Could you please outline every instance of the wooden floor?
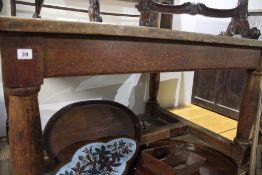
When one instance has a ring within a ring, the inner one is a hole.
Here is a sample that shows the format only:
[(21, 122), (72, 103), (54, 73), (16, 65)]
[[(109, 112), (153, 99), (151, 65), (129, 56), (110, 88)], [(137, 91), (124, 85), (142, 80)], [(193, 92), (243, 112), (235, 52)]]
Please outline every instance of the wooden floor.
[(191, 121), (191, 122), (207, 129), (224, 137), (230, 140), (234, 139), (236, 135), (237, 125), (237, 121), (224, 116), (211, 111), (192, 104), (191, 105), (178, 107), (176, 108), (170, 108), (169, 111), (187, 120)]

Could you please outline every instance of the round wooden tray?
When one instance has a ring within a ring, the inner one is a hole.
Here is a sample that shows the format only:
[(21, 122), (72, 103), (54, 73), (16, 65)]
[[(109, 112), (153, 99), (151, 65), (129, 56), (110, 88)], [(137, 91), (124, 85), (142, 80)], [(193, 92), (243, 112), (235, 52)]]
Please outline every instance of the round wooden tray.
[(129, 136), (135, 138), (139, 141), (141, 136), (141, 128), (140, 121), (132, 111), (123, 105), (116, 102), (104, 100), (91, 100), (89, 101), (82, 101), (74, 103), (64, 107), (54, 114), (47, 124), (45, 128), (43, 136), (44, 138), (44, 146), (49, 157), (53, 160), (60, 163), (64, 161), (64, 155), (60, 153), (65, 150), (72, 145), (77, 144), (83, 142), (93, 142), (99, 139), (107, 137)]
[[(156, 147), (158, 147), (166, 145), (174, 144), (176, 145), (185, 144), (187, 148), (186, 149), (190, 152), (192, 152), (204, 157), (207, 159), (205, 163), (201, 166), (199, 172), (194, 175), (236, 175), (237, 173), (237, 167), (234, 161), (229, 157), (216, 150), (213, 149), (206, 146), (194, 144), (186, 142), (180, 141), (171, 140), (167, 140), (165, 141), (161, 141), (155, 142), (145, 146), (145, 147), (141, 149), (148, 149)], [(144, 167), (143, 166), (143, 162), (139, 162), (138, 165), (137, 169), (134, 174), (137, 175), (155, 175), (149, 171)]]

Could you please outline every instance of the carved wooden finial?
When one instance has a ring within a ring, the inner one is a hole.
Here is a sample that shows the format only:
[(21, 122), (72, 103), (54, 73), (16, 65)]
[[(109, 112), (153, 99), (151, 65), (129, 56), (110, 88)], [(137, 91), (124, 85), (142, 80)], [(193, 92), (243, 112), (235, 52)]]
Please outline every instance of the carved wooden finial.
[(102, 17), (100, 15), (100, 5), (99, 0), (89, 0), (90, 5), (88, 10), (90, 21), (95, 22), (102, 22)]
[(243, 38), (257, 39), (259, 38), (261, 34), (260, 30), (255, 27), (251, 28), (250, 28), (248, 20), (245, 18), (233, 17), (226, 31), (223, 35), (229, 36), (233, 36), (235, 34), (239, 34)]

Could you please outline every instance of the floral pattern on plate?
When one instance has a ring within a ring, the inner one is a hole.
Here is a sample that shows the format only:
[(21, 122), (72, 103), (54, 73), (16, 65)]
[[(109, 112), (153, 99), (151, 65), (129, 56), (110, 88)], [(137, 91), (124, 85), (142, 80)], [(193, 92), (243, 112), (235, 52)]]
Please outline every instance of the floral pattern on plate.
[(135, 155), (137, 148), (137, 144), (135, 140), (128, 138), (119, 138), (112, 140), (105, 143), (100, 142), (92, 143), (88, 144), (77, 150), (73, 157), (71, 162), (62, 167), (55, 175), (121, 175), (125, 173), (127, 162)]

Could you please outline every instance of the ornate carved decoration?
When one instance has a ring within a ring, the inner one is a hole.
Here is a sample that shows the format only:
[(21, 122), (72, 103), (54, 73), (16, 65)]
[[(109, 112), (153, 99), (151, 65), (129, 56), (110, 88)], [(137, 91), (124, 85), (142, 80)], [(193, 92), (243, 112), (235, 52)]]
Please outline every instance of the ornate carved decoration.
[[(155, 12), (149, 9), (147, 4), (142, 5), (144, 4), (142, 3), (147, 3), (147, 1), (139, 1), (143, 4), (137, 4), (136, 6), (137, 8), (141, 8), (141, 13), (139, 23), (140, 26), (155, 27), (159, 25), (158, 22), (159, 24), (159, 13), (157, 12)], [(167, 2), (169, 1), (167, 1), (165, 2), (168, 4), (171, 4)], [(156, 0), (158, 1), (160, 0)]]
[[(140, 0), (136, 7), (141, 13), (141, 14), (146, 13), (154, 12), (158, 12), (170, 14), (180, 14), (201, 15), (211, 17), (222, 18), (233, 17), (226, 31), (223, 35), (231, 36), (235, 34), (240, 34), (242, 37), (247, 38), (258, 39), (260, 35), (260, 31), (255, 27), (250, 29), (249, 24), (247, 20), (248, 12), (248, 0), (239, 0), (237, 6), (231, 9), (216, 9), (207, 7), (205, 4), (199, 3), (194, 3), (188, 2), (181, 5), (172, 5), (164, 3), (160, 3), (153, 0)], [(150, 26), (151, 20), (150, 15), (147, 16), (149, 17), (144, 19), (140, 21), (140, 25)]]
[(99, 0), (89, 0), (90, 5), (88, 10), (90, 21), (95, 22), (102, 22), (102, 17), (100, 15), (100, 5)]
[(138, 4), (135, 5), (135, 6), (138, 10), (140, 12), (150, 11), (150, 7), (149, 9), (150, 5), (148, 4), (152, 1), (144, 0), (140, 0)]
[(184, 14), (197, 15), (197, 14), (205, 16), (222, 18), (235, 16), (235, 15), (238, 11), (239, 8), (242, 7), (242, 4), (237, 4), (239, 5), (235, 8), (231, 9), (216, 9), (207, 7), (205, 4), (201, 3), (194, 3), (188, 2), (181, 5), (171, 5), (164, 3), (160, 3), (156, 2), (153, 0), (140, 0), (138, 4), (139, 5), (135, 5), (140, 12), (151, 11), (149, 10), (163, 13), (174, 14)]
[(139, 21), (139, 25), (142, 26), (150, 27), (157, 26), (155, 25), (159, 22), (155, 20), (159, 19), (156, 17), (158, 14), (151, 12), (144, 12), (143, 15), (142, 14)]
[(221, 35), (232, 36), (235, 34), (240, 34), (242, 38), (258, 39), (260, 36), (261, 35), (260, 30), (255, 27), (254, 27), (250, 29), (249, 23), (247, 19), (244, 19), (233, 17), (225, 33), (224, 33)]
[(255, 27), (251, 28), (247, 19), (248, 13), (248, 0), (239, 0), (237, 8), (237, 12), (235, 16), (233, 16), (229, 25), (224, 35), (228, 36), (232, 36), (235, 34), (240, 34), (242, 38), (258, 39), (260, 36), (261, 35), (260, 30), (259, 30)]

